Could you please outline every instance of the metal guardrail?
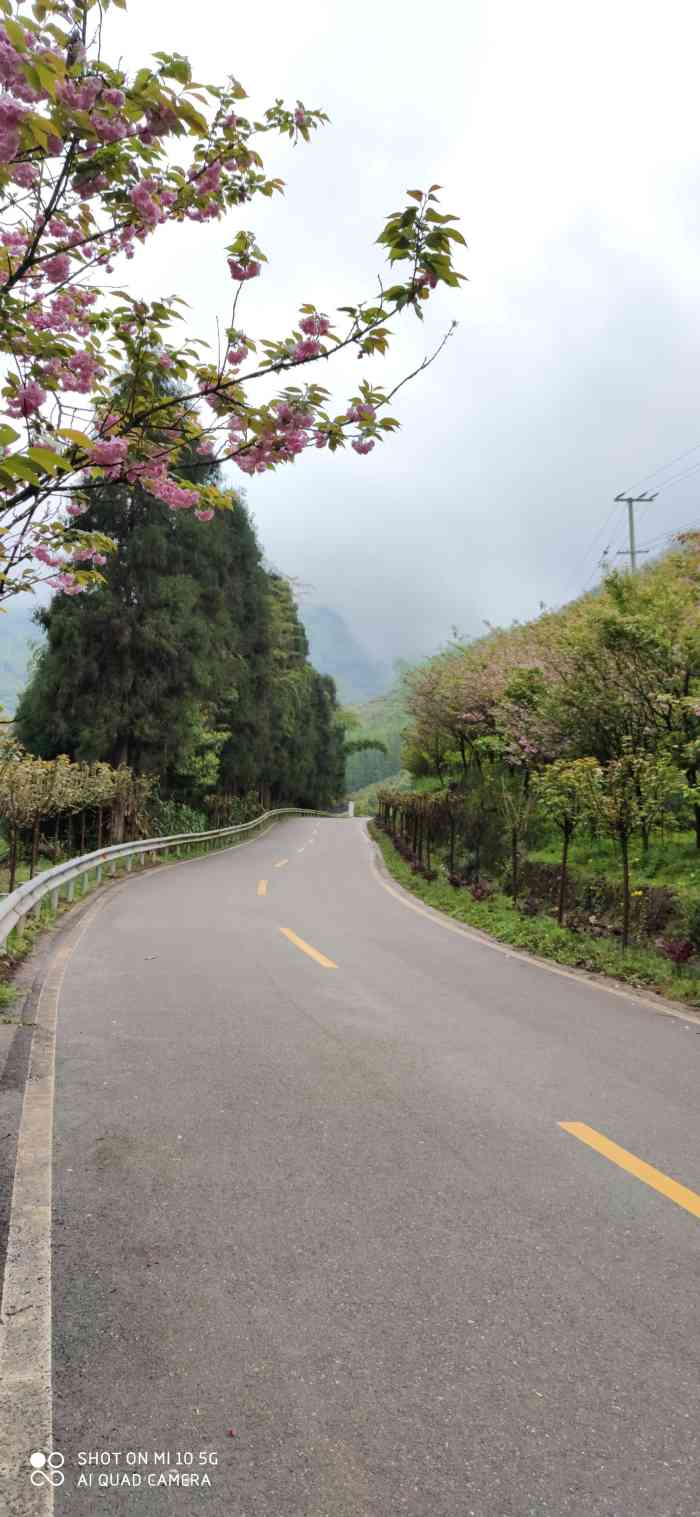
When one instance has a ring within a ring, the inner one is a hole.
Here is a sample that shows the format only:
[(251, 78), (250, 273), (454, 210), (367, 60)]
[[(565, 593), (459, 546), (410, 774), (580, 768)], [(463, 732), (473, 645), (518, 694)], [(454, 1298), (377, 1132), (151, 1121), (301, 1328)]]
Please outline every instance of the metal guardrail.
[(0, 900), (0, 946), (14, 929), (21, 935), (25, 920), (49, 895), (53, 910), (57, 908), (61, 892), (65, 889), (67, 901), (74, 901), (76, 881), (83, 880), (82, 892), (87, 889), (91, 872), (95, 874), (95, 883), (100, 882), (105, 865), (114, 876), (118, 860), (125, 859), (127, 872), (131, 871), (135, 859), (139, 859), (143, 868), (148, 856), (155, 856), (170, 849), (196, 849), (209, 842), (214, 849), (231, 837), (252, 831), (267, 822), (286, 815), (332, 816), (347, 815), (352, 813), (330, 813), (312, 809), (288, 807), (267, 812), (250, 822), (204, 832), (179, 834), (166, 837), (141, 840), (115, 845), (65, 861), (37, 875)]

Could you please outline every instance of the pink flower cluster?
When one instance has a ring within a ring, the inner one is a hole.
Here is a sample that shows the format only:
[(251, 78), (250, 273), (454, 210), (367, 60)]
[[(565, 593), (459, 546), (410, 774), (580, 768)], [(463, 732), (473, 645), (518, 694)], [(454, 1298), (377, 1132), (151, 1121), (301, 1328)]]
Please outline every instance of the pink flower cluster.
[[(290, 462), (313, 441), (309, 430), (313, 424), (313, 415), (302, 407), (281, 399), (273, 404), (274, 415), (265, 431), (249, 447), (235, 455), (235, 461), (240, 469), (248, 475), (263, 472), (278, 463)], [(235, 416), (229, 424), (232, 442), (240, 446), (236, 434), (242, 430), (241, 419)]]
[(67, 80), (58, 86), (56, 92), (58, 97), (62, 104), (70, 108), (90, 112), (93, 107), (103, 87), (102, 78), (96, 75), (86, 75), (79, 82), (72, 80)]
[(17, 184), (20, 188), (29, 189), (36, 184), (38, 177), (38, 170), (33, 164), (26, 162), (19, 162), (13, 170), (11, 177), (13, 183)]
[(320, 341), (314, 337), (306, 337), (298, 342), (293, 351), (293, 356), (296, 361), (301, 362), (309, 360), (318, 357), (322, 351)]
[(79, 582), (70, 572), (65, 572), (48, 578), (48, 583), (52, 589), (72, 596), (82, 593), (86, 587)]
[(0, 158), (6, 162), (12, 161), (16, 156), (20, 148), (21, 128), (25, 113), (22, 107), (8, 95), (2, 94), (0, 98)]
[(239, 332), (234, 334), (230, 340), (232, 344), (229, 348), (226, 361), (230, 367), (238, 367), (248, 356), (249, 351), (245, 339), (244, 334)]
[(61, 370), (60, 379), (61, 388), (68, 391), (86, 394), (92, 390), (96, 378), (105, 373), (104, 366), (94, 354), (85, 350), (78, 350), (69, 357)]
[(54, 283), (59, 283), (64, 281), (69, 277), (71, 270), (71, 264), (70, 257), (65, 253), (59, 253), (46, 260), (43, 266), (43, 274)]
[(47, 306), (38, 303), (26, 312), (26, 322), (37, 331), (46, 330), (62, 333), (72, 332), (76, 335), (85, 336), (90, 332), (89, 308), (97, 299), (96, 291), (72, 287), (56, 294)]
[(178, 486), (176, 482), (164, 475), (163, 475), (155, 477), (144, 477), (143, 484), (150, 494), (163, 501), (172, 510), (187, 509), (197, 504), (199, 499), (199, 492)]
[(231, 276), (235, 281), (242, 282), (259, 276), (261, 268), (260, 263), (254, 259), (248, 260), (246, 255), (243, 255), (243, 259), (239, 260), (232, 258), (228, 260), (228, 264)]
[(158, 181), (152, 178), (144, 178), (135, 185), (129, 193), (129, 198), (137, 211), (141, 220), (149, 226), (153, 227), (165, 221), (168, 209), (173, 204), (176, 197), (174, 192), (164, 190), (159, 186)]
[(7, 403), (5, 407), (7, 414), (13, 417), (28, 417), (40, 409), (46, 399), (46, 392), (36, 380), (29, 380), (28, 382), (20, 386), (13, 396)]
[(299, 326), (302, 331), (309, 336), (321, 337), (325, 335), (329, 332), (331, 323), (328, 317), (319, 313), (314, 313), (313, 315), (309, 315), (300, 320)]
[(128, 443), (126, 439), (120, 438), (101, 440), (95, 443), (91, 450), (88, 463), (107, 468), (111, 470), (118, 469), (123, 462), (128, 452)]

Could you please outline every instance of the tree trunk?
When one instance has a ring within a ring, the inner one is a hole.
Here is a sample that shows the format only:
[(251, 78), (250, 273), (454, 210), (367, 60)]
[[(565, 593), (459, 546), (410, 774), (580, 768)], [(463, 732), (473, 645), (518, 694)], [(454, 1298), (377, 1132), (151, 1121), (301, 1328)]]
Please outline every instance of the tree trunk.
[(37, 815), (34, 819), (32, 830), (32, 841), (30, 871), (30, 878), (33, 878), (36, 872), (38, 854), (39, 830), (40, 819)]
[(97, 850), (101, 849), (102, 845), (103, 812), (102, 807), (99, 807), (97, 813)]
[(69, 858), (72, 858), (74, 854), (74, 840), (73, 835), (74, 831), (73, 824), (73, 814), (69, 813), (67, 820), (67, 848)]
[[(700, 850), (700, 803), (695, 803), (693, 808), (694, 814), (695, 842), (696, 849)], [(686, 778), (690, 786), (695, 786), (697, 782), (697, 769), (694, 765), (686, 769)]]
[(564, 830), (558, 905), (557, 919), (560, 926), (563, 924), (566, 900), (567, 870), (568, 855), (571, 833), (569, 827), (565, 826)]
[(620, 835), (620, 845), (622, 857), (623, 879), (623, 913), (622, 936), (622, 947), (623, 951), (627, 948), (629, 939), (630, 905), (629, 854), (629, 843), (628, 834)]
[(110, 825), (110, 844), (117, 844), (124, 841), (125, 818), (125, 797), (119, 794), (112, 803)]
[(451, 815), (450, 820), (450, 843), (449, 860), (450, 874), (454, 874), (455, 864), (455, 819)]
[(464, 739), (460, 734), (459, 742), (461, 762), (465, 779), (468, 778), (468, 765), (466, 760), (465, 743)]
[(85, 854), (86, 832), (86, 812), (84, 808), (81, 814), (81, 833), (80, 850), (81, 854)]
[(17, 826), (13, 825), (11, 833), (11, 842), (9, 872), (9, 892), (11, 893), (15, 889), (16, 877), (18, 843)]
[(517, 904), (519, 882), (518, 877), (519, 854), (518, 847), (518, 835), (517, 830), (514, 826), (511, 830), (511, 847), (512, 869), (512, 903), (515, 908)]

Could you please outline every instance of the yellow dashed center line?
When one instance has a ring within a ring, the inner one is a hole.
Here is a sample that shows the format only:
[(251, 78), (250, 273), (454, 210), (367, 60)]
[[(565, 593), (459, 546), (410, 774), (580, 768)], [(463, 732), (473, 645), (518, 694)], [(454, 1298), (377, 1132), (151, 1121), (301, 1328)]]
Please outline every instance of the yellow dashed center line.
[(700, 1195), (672, 1179), (582, 1122), (559, 1122), (562, 1128), (650, 1187), (656, 1190), (696, 1217), (700, 1218)]
[(288, 863), (288, 859), (284, 859), (277, 862), (273, 867), (278, 868), (284, 867)]
[(323, 967), (330, 969), (337, 969), (337, 965), (313, 947), (296, 935), (292, 930), (282, 927), (279, 930), (285, 937), (304, 953), (313, 959)]
[(267, 892), (268, 883), (266, 879), (262, 879), (258, 882), (257, 889), (257, 896), (266, 896)]

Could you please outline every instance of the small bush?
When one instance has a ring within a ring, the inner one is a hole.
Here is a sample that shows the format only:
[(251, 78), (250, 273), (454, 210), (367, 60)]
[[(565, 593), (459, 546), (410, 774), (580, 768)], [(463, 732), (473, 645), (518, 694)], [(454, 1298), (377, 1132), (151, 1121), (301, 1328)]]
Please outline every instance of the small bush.
[(695, 949), (700, 950), (700, 899), (695, 899), (689, 903), (686, 916), (686, 932)]
[(678, 966), (687, 963), (694, 953), (694, 944), (687, 938), (666, 938), (658, 940), (657, 946), (663, 954)]

